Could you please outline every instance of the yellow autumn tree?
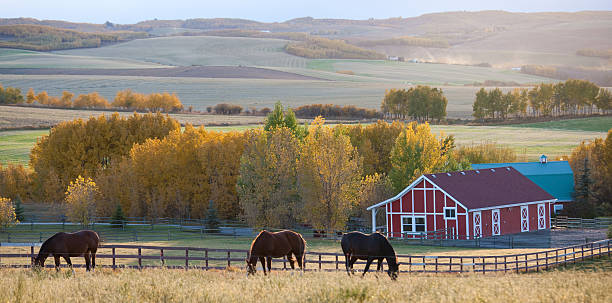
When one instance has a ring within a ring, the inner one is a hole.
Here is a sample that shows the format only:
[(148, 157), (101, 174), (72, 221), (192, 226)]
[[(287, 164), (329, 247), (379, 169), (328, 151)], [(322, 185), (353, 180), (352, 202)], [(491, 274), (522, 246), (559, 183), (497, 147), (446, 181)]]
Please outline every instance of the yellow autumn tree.
[(30, 154), (30, 166), (35, 172), (35, 179), (39, 188), (43, 190), (45, 200), (58, 202), (63, 198), (63, 194), (69, 182), (80, 175), (86, 177), (95, 177), (98, 171), (107, 167), (114, 161), (118, 161), (124, 156), (128, 155), (134, 143), (140, 143), (149, 138), (163, 138), (172, 130), (179, 129), (180, 125), (173, 119), (165, 115), (157, 114), (134, 115), (127, 118), (114, 114), (109, 117), (102, 115), (98, 117), (91, 117), (87, 122), (80, 119), (63, 122), (52, 128), (48, 136), (44, 136), (38, 139)]
[(398, 136), (396, 140), (390, 155), (391, 168), (389, 174), (389, 176), (393, 184), (395, 191), (399, 192), (423, 174), (459, 170), (468, 168), (469, 164), (456, 161), (452, 153), (453, 141), (452, 137), (446, 137), (442, 134), (438, 137), (432, 133), (428, 123), (420, 124), (414, 122), (409, 124), (405, 130)]
[(11, 200), (7, 198), (0, 197), (0, 229), (4, 229), (13, 225), (19, 222), (16, 217), (15, 210), (14, 206)]
[(298, 164), (298, 187), (304, 208), (303, 215), (303, 220), (319, 229), (335, 230), (344, 228), (351, 210), (357, 202), (357, 198), (360, 182), (360, 158), (354, 147), (352, 146), (348, 137), (323, 125), (324, 121), (321, 117), (317, 117), (309, 128), (309, 132), (302, 144)]
[(90, 178), (84, 178), (80, 175), (73, 181), (71, 181), (67, 189), (65, 200), (67, 208), (67, 216), (74, 222), (78, 222), (85, 226), (87, 226), (92, 220), (96, 213), (96, 205), (99, 193), (95, 182)]
[(13, 198), (19, 197), (23, 199), (32, 199), (32, 172), (21, 165), (9, 164), (4, 166), (0, 163), (0, 192), (4, 197)]
[(32, 104), (37, 101), (36, 96), (33, 89), (31, 88), (30, 88), (27, 93), (26, 98), (26, 103), (28, 104)]

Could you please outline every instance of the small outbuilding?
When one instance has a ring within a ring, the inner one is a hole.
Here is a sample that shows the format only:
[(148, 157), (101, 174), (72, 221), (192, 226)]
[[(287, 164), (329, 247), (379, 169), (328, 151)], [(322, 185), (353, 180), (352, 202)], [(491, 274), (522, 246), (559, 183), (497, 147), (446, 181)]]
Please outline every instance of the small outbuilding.
[(504, 167), (509, 166), (515, 169), (549, 193), (558, 200), (554, 205), (554, 212), (560, 211), (565, 203), (573, 202), (574, 182), (574, 175), (568, 161), (549, 161), (545, 155), (542, 155), (539, 162), (496, 163), (476, 164), (472, 164), (472, 168), (481, 170), (486, 169)]
[[(423, 175), (394, 197), (366, 208), (372, 212), (372, 231), (385, 230), (388, 237), (417, 238), (443, 234), (445, 237), (455, 239), (473, 239), (483, 237), (549, 229), (550, 225), (551, 206), (557, 199), (512, 167), (495, 168)], [(384, 209), (386, 222), (384, 226), (376, 226), (376, 212)]]

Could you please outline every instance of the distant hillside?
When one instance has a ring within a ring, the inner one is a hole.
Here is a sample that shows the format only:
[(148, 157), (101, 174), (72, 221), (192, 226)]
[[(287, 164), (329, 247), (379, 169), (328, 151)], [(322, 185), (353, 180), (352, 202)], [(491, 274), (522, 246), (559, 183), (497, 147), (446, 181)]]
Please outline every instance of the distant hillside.
[(274, 38), (303, 41), (303, 36), (313, 36), (345, 41), (349, 44), (365, 47), (377, 53), (429, 62), (468, 65), (486, 63), (497, 68), (512, 68), (527, 65), (538, 65), (612, 69), (612, 62), (607, 55), (601, 56), (596, 52), (583, 50), (612, 50), (612, 11), (589, 11), (570, 13), (549, 12), (539, 13), (514, 13), (502, 11), (461, 11), (427, 14), (416, 17), (360, 20), (300, 18), (279, 22), (270, 23), (241, 19), (218, 18), (212, 19), (162, 20), (148, 20), (133, 24), (93, 24), (23, 18), (11, 19), (0, 19), (0, 24), (39, 24), (90, 32), (110, 32), (125, 30), (146, 32), (156, 36), (179, 35), (211, 35), (241, 37)]
[(298, 42), (291, 42), (286, 45), (285, 50), (289, 53), (297, 56), (315, 59), (371, 59), (375, 60), (386, 59), (386, 55), (369, 50), (364, 49), (347, 43), (341, 40), (334, 40), (323, 38), (310, 38), (306, 40)]
[(5, 25), (0, 27), (0, 47), (44, 51), (68, 49), (99, 47), (103, 45), (122, 41), (126, 41), (138, 38), (143, 38), (149, 35), (145, 33), (127, 32), (97, 33), (86, 33), (70, 30), (55, 28), (49, 26), (33, 25)]

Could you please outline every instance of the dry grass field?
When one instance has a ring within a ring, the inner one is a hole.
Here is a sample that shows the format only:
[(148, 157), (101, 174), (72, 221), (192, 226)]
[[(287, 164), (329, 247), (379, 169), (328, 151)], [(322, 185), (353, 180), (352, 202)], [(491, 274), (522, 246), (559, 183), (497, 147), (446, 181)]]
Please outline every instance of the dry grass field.
[(36, 301), (59, 302), (274, 302), (408, 302), (412, 301), (427, 302), (610, 302), (612, 295), (608, 288), (612, 282), (612, 276), (609, 271), (591, 270), (565, 270), (531, 274), (483, 275), (472, 274), (458, 275), (447, 275), (401, 274), (397, 281), (390, 281), (386, 274), (370, 274), (365, 277), (347, 277), (345, 273), (311, 272), (304, 273), (274, 272), (266, 277), (260, 273), (253, 277), (245, 277), (244, 271), (217, 271), (148, 269), (144, 270), (99, 270), (94, 273), (86, 273), (79, 269), (74, 277), (67, 269), (57, 274), (53, 270), (35, 271), (24, 269), (0, 269), (0, 284), (4, 286), (0, 296), (1, 302), (31, 302)]

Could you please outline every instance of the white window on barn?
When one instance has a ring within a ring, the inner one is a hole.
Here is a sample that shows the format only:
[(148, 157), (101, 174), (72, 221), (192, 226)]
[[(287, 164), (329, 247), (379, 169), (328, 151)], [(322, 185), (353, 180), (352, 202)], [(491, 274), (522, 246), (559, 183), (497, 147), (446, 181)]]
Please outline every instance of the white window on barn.
[(402, 216), (402, 234), (416, 234), (427, 231), (426, 230), (426, 218), (423, 216)]
[(412, 232), (414, 231), (413, 226), (413, 222), (412, 217), (407, 216), (403, 216), (405, 217), (402, 217), (402, 233), (407, 232)]
[(454, 207), (444, 207), (444, 218), (447, 219), (456, 219), (456, 208)]
[(426, 230), (425, 217), (415, 217), (414, 224), (416, 233), (417, 232), (425, 232)]

